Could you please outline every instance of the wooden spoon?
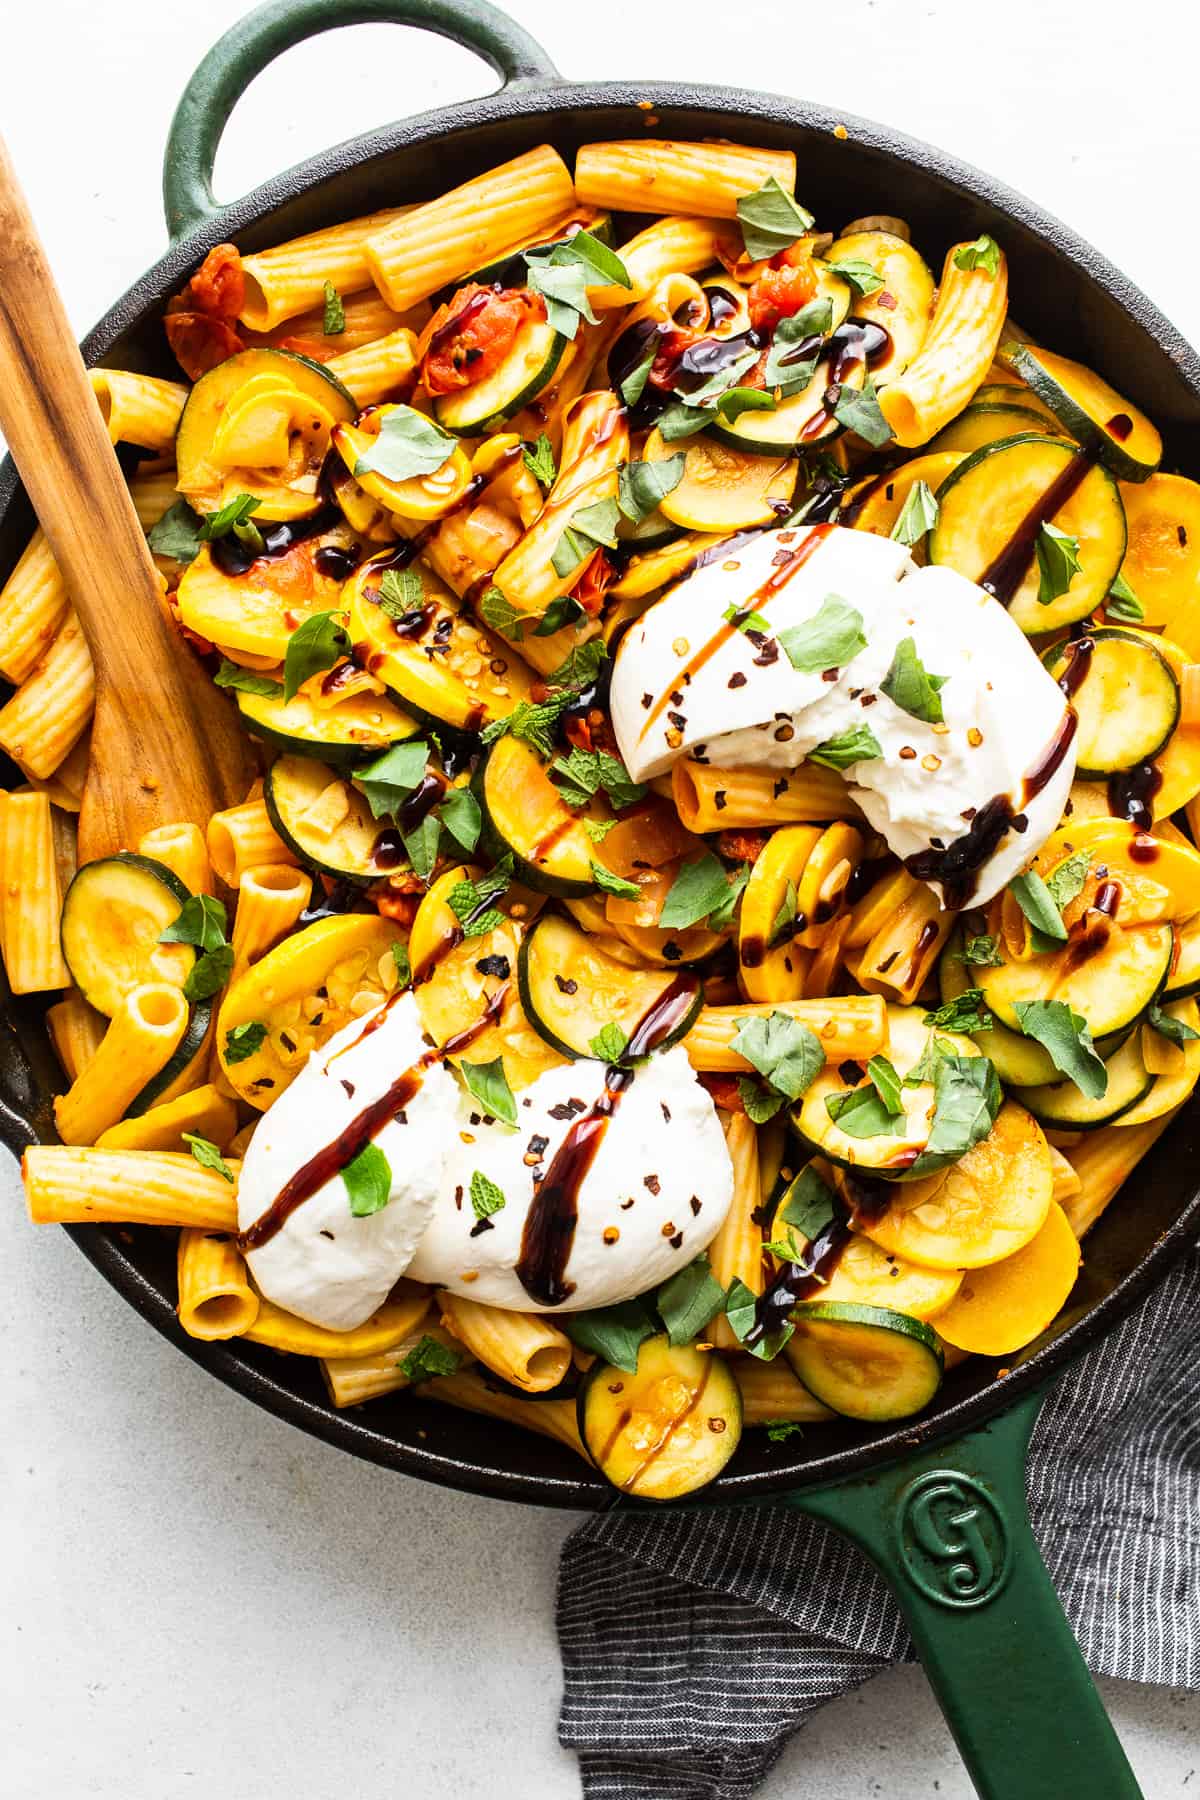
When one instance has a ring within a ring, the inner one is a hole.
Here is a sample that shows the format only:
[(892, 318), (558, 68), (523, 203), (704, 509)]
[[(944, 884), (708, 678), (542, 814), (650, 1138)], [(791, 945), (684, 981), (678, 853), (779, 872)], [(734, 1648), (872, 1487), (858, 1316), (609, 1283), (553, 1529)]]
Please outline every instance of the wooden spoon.
[(135, 847), (144, 832), (160, 825), (189, 820), (204, 828), (212, 812), (243, 800), (254, 773), (249, 748), (228, 702), (212, 682), (172, 623), (163, 590), (7, 150), (0, 139), (0, 431), (4, 435), (84, 628), (95, 668), (96, 692), (89, 766), (79, 822), (80, 861)]

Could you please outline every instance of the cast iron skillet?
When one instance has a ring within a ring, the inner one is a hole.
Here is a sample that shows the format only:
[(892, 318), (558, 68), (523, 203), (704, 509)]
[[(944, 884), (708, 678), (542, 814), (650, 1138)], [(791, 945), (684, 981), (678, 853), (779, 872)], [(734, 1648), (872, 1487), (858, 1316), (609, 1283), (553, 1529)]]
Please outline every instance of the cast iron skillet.
[[(1178, 333), (1110, 263), (1023, 197), (930, 147), (809, 103), (745, 91), (667, 83), (567, 84), (524, 30), (481, 0), (272, 0), (233, 28), (206, 57), (184, 95), (170, 131), (163, 181), (172, 247), (102, 320), (83, 346), (88, 361), (173, 375), (160, 322), (163, 305), (213, 245), (228, 238), (251, 250), (381, 206), (423, 199), (549, 138), (568, 156), (579, 143), (604, 138), (718, 136), (797, 151), (805, 201), (825, 223), (886, 210), (904, 215), (936, 268), (948, 243), (989, 230), (1005, 245), (1018, 316), (1039, 337), (1095, 365), (1165, 428), (1168, 466), (1200, 467), (1200, 361)], [(1189, 1108), (1139, 1168), (1134, 1186), (1089, 1235), (1086, 1271), (1058, 1332), (1000, 1381), (992, 1364), (972, 1362), (950, 1376), (935, 1407), (899, 1428), (826, 1427), (777, 1446), (755, 1433), (699, 1504), (789, 1503), (825, 1518), (862, 1545), (893, 1584), (980, 1793), (998, 1800), (1087, 1800), (1139, 1794), (1054, 1596), (1025, 1519), (1023, 1450), (1049, 1381), (1128, 1313), (1195, 1239), (1199, 1219), (1197, 1109)], [(201, 1344), (181, 1334), (175, 1318), (174, 1251), (160, 1231), (73, 1228), (76, 1244), (139, 1313), (195, 1360), (266, 1409), (355, 1454), (444, 1485), (524, 1502), (587, 1508), (611, 1501), (611, 1491), (556, 1443), (402, 1394), (345, 1415), (332, 1412), (307, 1363), (249, 1344)], [(505, 80), (498, 94), (400, 122), (326, 152), (225, 208), (213, 201), (210, 172), (227, 115), (255, 75), (287, 48), (331, 27), (369, 21), (409, 23), (475, 49)], [(0, 1131), (13, 1149), (53, 1134), (47, 1098), (59, 1084), (36, 1002), (8, 1000), (0, 1017)], [(13, 568), (34, 520), (10, 461), (0, 467), (0, 580)]]

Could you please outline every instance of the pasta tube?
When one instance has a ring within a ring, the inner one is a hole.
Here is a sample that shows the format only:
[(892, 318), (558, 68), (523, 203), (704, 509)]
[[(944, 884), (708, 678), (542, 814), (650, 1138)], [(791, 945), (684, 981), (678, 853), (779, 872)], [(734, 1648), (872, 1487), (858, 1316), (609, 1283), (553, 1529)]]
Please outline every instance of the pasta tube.
[(931, 325), (921, 348), (906, 371), (880, 391), (879, 405), (899, 444), (907, 449), (926, 443), (961, 411), (985, 378), (1000, 340), (1007, 311), (1007, 263), (1002, 254), (995, 275), (983, 267), (959, 269), (954, 257), (966, 246), (956, 245), (947, 253)]
[(529, 1392), (541, 1392), (555, 1387), (563, 1380), (571, 1362), (572, 1342), (543, 1315), (500, 1310), (442, 1291), (436, 1296), (443, 1323), (478, 1359), (506, 1381)]
[(25, 680), (52, 643), (69, 609), (69, 596), (43, 531), (37, 530), (0, 592), (0, 675), (16, 686)]
[(744, 1425), (748, 1427), (795, 1421), (818, 1422), (832, 1419), (835, 1415), (812, 1396), (795, 1375), (782, 1356), (767, 1362), (748, 1356), (735, 1361), (733, 1369), (742, 1396)]
[(50, 801), (42, 793), (0, 794), (0, 869), (3, 881), (0, 933), (9, 985), (14, 994), (41, 992), (67, 987), (71, 981), (61, 950), (59, 931), (62, 897), (59, 881)]
[(260, 1308), (259, 1297), (251, 1285), (243, 1259), (231, 1234), (191, 1229), (180, 1233), (177, 1255), (178, 1313), (181, 1326), (190, 1337), (206, 1341), (217, 1341), (245, 1334), (254, 1324)]
[(207, 848), (213, 869), (220, 880), (230, 887), (237, 887), (244, 872), (248, 869), (282, 865), (295, 866), (298, 860), (274, 831), (263, 799), (256, 798), (236, 807), (213, 814), (207, 827)]
[(46, 1021), (54, 1050), (63, 1069), (70, 1081), (74, 1082), (93, 1059), (108, 1028), (110, 1021), (87, 1003), (77, 989), (70, 989), (62, 1000), (47, 1010)]
[(91, 656), (78, 617), (70, 608), (51, 646), (0, 712), (0, 744), (31, 777), (48, 778), (62, 764), (88, 724), (94, 706), (94, 672)]
[(162, 1070), (178, 1047), (188, 1023), (189, 1007), (180, 989), (165, 983), (148, 983), (129, 992), (116, 1012), (95, 1055), (67, 1093), (54, 1100), (54, 1111), (59, 1132), (65, 1144), (92, 1145), (101, 1133), (120, 1119), (147, 1082)]
[[(53, 774), (47, 777), (29, 776), (29, 786), (45, 794), (53, 807), (66, 814), (78, 814), (81, 808), (83, 791), (86, 781), (90, 755), (90, 733), (85, 731)], [(56, 845), (58, 840), (56, 818)], [(75, 828), (73, 824), (70, 828), (74, 834)]]
[(236, 1177), (240, 1164), (229, 1162), (233, 1183), (216, 1171), (202, 1168), (190, 1154), (34, 1145), (25, 1150), (22, 1166), (28, 1209), (33, 1223), (121, 1223), (205, 1228), (235, 1232), (237, 1228)]
[(772, 177), (789, 193), (794, 192), (796, 168), (795, 153), (752, 148), (721, 142), (686, 142), (647, 139), (596, 143), (582, 146), (576, 156), (575, 186), (580, 199), (591, 205), (636, 213), (656, 212), (728, 219), (737, 218), (737, 200), (756, 191)]
[(685, 828), (695, 833), (785, 824), (862, 818), (843, 779), (834, 771), (809, 763), (787, 771), (755, 769), (720, 769), (684, 757), (674, 764), (671, 778), (674, 803)]
[(95, 367), (89, 373), (91, 385), (112, 443), (124, 442), (157, 452), (165, 452), (173, 447), (180, 417), (190, 391), (187, 385), (137, 373)]
[[(757, 1296), (763, 1289), (763, 1239), (760, 1221), (761, 1189), (756, 1127), (745, 1113), (739, 1112), (723, 1116), (727, 1146), (733, 1167), (734, 1183), (732, 1204), (708, 1250), (712, 1274), (725, 1290), (736, 1277)], [(723, 1313), (709, 1327), (708, 1336), (718, 1349), (736, 1350), (740, 1343)]]
[(678, 273), (693, 274), (710, 268), (716, 262), (720, 232), (707, 218), (667, 217), (658, 220), (620, 247), (618, 254), (630, 278), (631, 287), (627, 289), (617, 284), (589, 291), (591, 306), (598, 312), (643, 301), (661, 280)]
[(557, 151), (544, 144), (414, 209), (401, 219), (369, 236), (365, 247), (368, 272), (391, 307), (401, 312), (497, 257), (535, 240), (573, 207), (576, 198), (571, 176)]
[(312, 878), (299, 869), (276, 864), (243, 870), (238, 885), (238, 897), (231, 938), (234, 955), (231, 983), (289, 932), (309, 903), (312, 890)]
[(416, 364), (416, 335), (410, 330), (400, 329), (387, 336), (332, 358), (326, 366), (350, 392), (361, 408), (397, 397), (400, 390), (408, 391)]
[(1079, 1179), (1079, 1191), (1065, 1197), (1061, 1204), (1077, 1238), (1082, 1238), (1104, 1211), (1133, 1169), (1179, 1112), (1177, 1108), (1142, 1125), (1126, 1127), (1113, 1126), (1086, 1133), (1080, 1143), (1067, 1151), (1067, 1158)]
[(129, 484), (130, 495), (143, 530), (149, 532), (180, 498), (177, 487), (177, 472), (173, 466), (133, 477)]
[(322, 308), (327, 280), (340, 295), (367, 287), (373, 280), (363, 250), (368, 237), (396, 223), (408, 209), (401, 208), (382, 211), (291, 240), (241, 260), (246, 289), (240, 321), (253, 331), (265, 332), (312, 309)]
[(421, 1396), (490, 1417), (501, 1419), (563, 1443), (590, 1463), (578, 1430), (575, 1401), (571, 1400), (551, 1401), (527, 1401), (489, 1389), (476, 1371), (468, 1370), (451, 1376), (439, 1377), (421, 1384)]
[(143, 835), (138, 844), (138, 853), (168, 866), (192, 894), (211, 892), (213, 881), (204, 835), (195, 823), (181, 822), (157, 827)]
[(182, 1138), (185, 1132), (205, 1138), (224, 1152), (230, 1147), (237, 1125), (237, 1109), (232, 1099), (223, 1094), (213, 1084), (206, 1084), (149, 1108), (143, 1113), (110, 1126), (96, 1140), (97, 1148), (117, 1150), (185, 1150), (189, 1148)]
[(389, 1349), (363, 1356), (322, 1360), (321, 1367), (332, 1404), (340, 1410), (413, 1385), (403, 1369), (405, 1358), (427, 1337), (456, 1352), (464, 1364), (470, 1361), (469, 1352), (448, 1332), (437, 1325), (427, 1325)]
[(834, 998), (703, 1007), (682, 1043), (694, 1068), (702, 1072), (750, 1072), (752, 1066), (731, 1047), (740, 1025), (749, 1018), (781, 1012), (808, 1025), (822, 1042), (828, 1062), (867, 1059), (883, 1048), (886, 1036), (886, 1006), (881, 995), (851, 995)]

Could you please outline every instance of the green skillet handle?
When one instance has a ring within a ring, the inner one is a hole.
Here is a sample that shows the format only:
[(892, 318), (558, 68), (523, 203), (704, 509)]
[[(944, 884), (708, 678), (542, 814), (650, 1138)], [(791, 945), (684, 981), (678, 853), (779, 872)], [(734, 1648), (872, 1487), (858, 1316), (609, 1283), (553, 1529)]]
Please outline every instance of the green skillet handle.
[(789, 1495), (789, 1503), (834, 1527), (866, 1552), (891, 1586), (909, 1625), (915, 1645), (981, 1800), (1141, 1800), (1141, 1793), (1063, 1613), (1029, 1525), (1025, 1496), (1025, 1460), (1028, 1443), (1043, 1397), (1038, 1393), (981, 1429), (861, 1480)]
[(218, 145), (233, 108), (253, 79), (281, 54), (301, 42), (329, 30), (355, 24), (382, 22), (405, 24), (438, 34), (478, 53), (507, 83), (557, 77), (556, 69), (538, 43), (513, 20), (485, 0), (269, 0), (233, 26), (207, 54), (188, 83), (170, 126), (164, 159), (163, 194), (168, 230), (173, 238), (209, 220), (219, 209), (213, 193), (212, 176)]

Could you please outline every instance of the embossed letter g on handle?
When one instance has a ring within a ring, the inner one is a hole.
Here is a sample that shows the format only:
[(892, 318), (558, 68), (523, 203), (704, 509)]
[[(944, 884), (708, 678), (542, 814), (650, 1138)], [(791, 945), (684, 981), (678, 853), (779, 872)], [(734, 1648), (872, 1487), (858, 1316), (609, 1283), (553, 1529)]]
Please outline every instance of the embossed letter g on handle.
[(995, 1597), (1006, 1581), (1010, 1562), (1010, 1535), (998, 1500), (979, 1482), (952, 1469), (926, 1473), (911, 1484), (900, 1497), (898, 1527), (901, 1561), (911, 1581), (930, 1600), (950, 1608), (978, 1607)]

